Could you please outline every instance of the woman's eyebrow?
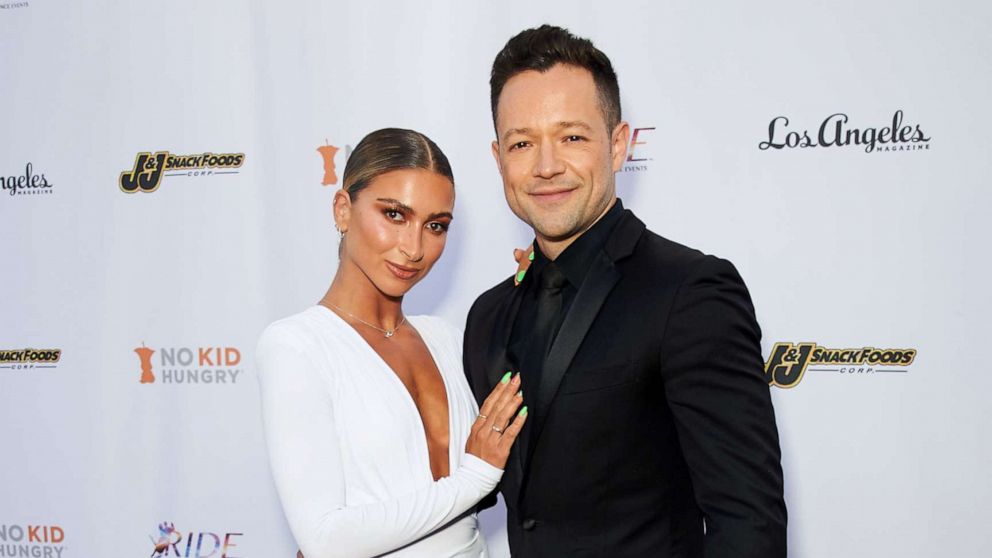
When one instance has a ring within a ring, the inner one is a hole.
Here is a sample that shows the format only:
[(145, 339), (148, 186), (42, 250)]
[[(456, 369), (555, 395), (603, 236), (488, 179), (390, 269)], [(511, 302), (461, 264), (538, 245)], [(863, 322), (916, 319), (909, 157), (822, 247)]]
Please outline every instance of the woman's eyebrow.
[[(377, 201), (388, 204), (397, 210), (410, 215), (416, 215), (415, 209), (395, 199), (389, 198), (377, 198)], [(453, 213), (446, 211), (429, 214), (427, 218), (429, 220), (445, 217), (453, 220)]]
[(415, 211), (409, 206), (395, 199), (389, 198), (377, 198), (377, 201), (381, 202), (386, 203), (403, 212), (411, 214), (415, 214)]

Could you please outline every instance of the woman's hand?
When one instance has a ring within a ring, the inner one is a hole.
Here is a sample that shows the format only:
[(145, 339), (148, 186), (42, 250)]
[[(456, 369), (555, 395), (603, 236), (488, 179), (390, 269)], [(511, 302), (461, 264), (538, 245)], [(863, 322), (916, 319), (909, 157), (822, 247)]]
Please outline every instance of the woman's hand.
[(527, 270), (533, 261), (534, 253), (533, 244), (523, 250), (517, 248), (513, 249), (514, 259), (518, 264), (518, 269), (514, 276), (514, 286), (518, 286), (522, 282)]
[(484, 402), (466, 443), (466, 452), (475, 456), (500, 469), (504, 469), (512, 445), (523, 426), (527, 416), (527, 406), (517, 411), (523, 401), (519, 373), (514, 374), (507, 372)]

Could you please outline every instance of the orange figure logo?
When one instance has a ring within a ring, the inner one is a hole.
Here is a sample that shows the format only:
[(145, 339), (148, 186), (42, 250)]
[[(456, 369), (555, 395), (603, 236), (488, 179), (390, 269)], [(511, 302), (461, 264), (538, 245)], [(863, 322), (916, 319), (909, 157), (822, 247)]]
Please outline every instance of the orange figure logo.
[(155, 379), (152, 368), (151, 356), (155, 351), (144, 346), (144, 342), (141, 347), (134, 349), (140, 358), (142, 374), (141, 375), (140, 383), (154, 383)]
[(317, 150), (323, 158), (324, 176), (322, 182), (324, 186), (337, 184), (338, 179), (335, 166), (334, 158), (339, 149), (338, 147), (330, 145), (325, 138), (325, 146), (320, 146)]

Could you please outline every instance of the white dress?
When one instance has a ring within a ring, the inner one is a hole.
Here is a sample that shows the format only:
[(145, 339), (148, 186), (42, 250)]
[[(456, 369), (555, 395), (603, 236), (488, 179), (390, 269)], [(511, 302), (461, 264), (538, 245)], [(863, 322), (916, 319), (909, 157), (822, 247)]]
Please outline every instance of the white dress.
[(479, 531), (475, 513), (467, 511), (496, 487), (503, 471), (463, 451), (465, 443), (478, 410), (462, 371), (460, 332), (437, 317), (409, 316), (408, 323), (420, 333), (442, 376), (447, 393), (449, 413), (449, 476), (433, 481), (423, 423), (412, 397), (391, 368), (349, 324), (324, 306), (316, 306), (272, 324), (262, 333), (256, 353), (264, 429), (275, 485), (292, 533), (306, 558), (387, 556), (418, 557), (486, 557), (485, 541)]

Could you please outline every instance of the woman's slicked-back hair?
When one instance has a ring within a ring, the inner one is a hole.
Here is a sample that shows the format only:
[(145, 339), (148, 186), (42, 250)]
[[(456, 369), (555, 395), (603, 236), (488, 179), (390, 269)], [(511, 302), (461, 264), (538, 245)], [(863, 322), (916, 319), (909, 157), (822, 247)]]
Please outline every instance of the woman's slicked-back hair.
[(385, 128), (370, 133), (363, 138), (354, 149), (347, 161), (344, 173), (343, 188), (352, 200), (377, 177), (391, 171), (403, 169), (422, 169), (434, 172), (445, 177), (454, 184), (453, 174), (448, 159), (437, 145), (424, 134), (412, 130), (395, 128)]

